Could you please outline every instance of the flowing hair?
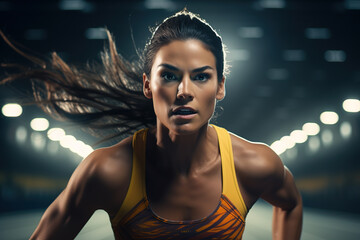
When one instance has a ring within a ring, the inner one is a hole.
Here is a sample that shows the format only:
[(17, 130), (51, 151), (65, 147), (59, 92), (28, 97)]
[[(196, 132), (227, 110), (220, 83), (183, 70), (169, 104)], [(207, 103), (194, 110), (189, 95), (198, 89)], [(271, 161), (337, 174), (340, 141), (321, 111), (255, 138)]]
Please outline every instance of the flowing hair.
[[(104, 137), (101, 142), (131, 133), (145, 126), (149, 127), (155, 124), (156, 120), (153, 108), (152, 101), (144, 97), (142, 89), (142, 79), (143, 69), (142, 58), (134, 62), (129, 62), (117, 53), (115, 44), (112, 36), (107, 29), (108, 41), (109, 46), (101, 54), (101, 64), (97, 63), (86, 65), (84, 69), (79, 69), (74, 66), (70, 66), (59, 57), (56, 52), (52, 52), (50, 61), (44, 61), (34, 56), (29, 55), (15, 47), (6, 37), (1, 31), (1, 36), (12, 48), (35, 64), (35, 66), (25, 71), (20, 68), (18, 73), (9, 75), (2, 79), (0, 83), (3, 84), (17, 80), (22, 80), (31, 81), (35, 103), (41, 107), (43, 111), (58, 120), (71, 122), (85, 126), (94, 134)], [(6, 63), (1, 65), (7, 67)]]
[(94, 133), (103, 137), (102, 142), (129, 134), (143, 127), (155, 126), (156, 122), (152, 99), (148, 99), (144, 96), (142, 88), (143, 72), (150, 80), (150, 73), (155, 55), (160, 48), (174, 40), (198, 39), (214, 54), (215, 58), (219, 82), (227, 70), (224, 46), (221, 38), (209, 24), (198, 16), (185, 9), (167, 18), (153, 30), (153, 34), (142, 53), (138, 53), (139, 57), (137, 61), (131, 62), (123, 58), (117, 51), (112, 35), (107, 29), (108, 45), (101, 54), (101, 63), (88, 64), (85, 68), (79, 69), (64, 62), (54, 51), (49, 61), (44, 61), (34, 56), (29, 55), (14, 46), (0, 30), (0, 36), (17, 52), (34, 63), (35, 67), (25, 70), (19, 68), (18, 72), (7, 76), (1, 80), (0, 85), (22, 79), (31, 82), (35, 101), (46, 113), (59, 120), (77, 123)]

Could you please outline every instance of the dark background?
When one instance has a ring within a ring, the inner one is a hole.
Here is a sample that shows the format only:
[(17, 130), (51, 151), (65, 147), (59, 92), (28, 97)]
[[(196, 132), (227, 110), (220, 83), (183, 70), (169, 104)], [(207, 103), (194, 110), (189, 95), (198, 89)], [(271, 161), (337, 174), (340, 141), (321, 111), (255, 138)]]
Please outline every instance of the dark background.
[[(107, 43), (101, 32), (97, 39), (93, 39), (90, 28), (108, 28), (114, 35), (119, 53), (130, 59), (136, 59), (135, 46), (141, 50), (150, 36), (149, 28), (184, 7), (206, 19), (218, 31), (227, 47), (231, 72), (227, 78), (227, 97), (218, 104), (223, 108), (215, 123), (251, 141), (262, 142), (270, 144), (296, 129), (301, 129), (305, 122), (314, 122), (320, 124), (320, 134), (314, 137), (320, 140), (320, 147), (315, 151), (310, 151), (309, 140), (280, 155), (283, 161), (292, 171), (303, 197), (304, 206), (356, 213), (360, 213), (359, 113), (349, 113), (343, 110), (342, 104), (345, 99), (352, 98), (359, 99), (360, 85), (360, 5), (359, 1), (191, 1), (153, 1), (0, 1), (0, 28), (9, 39), (46, 58), (55, 50), (66, 62), (79, 66), (100, 60), (100, 52)], [(68, 132), (89, 144), (95, 143), (97, 139), (66, 124), (58, 122), (43, 114), (41, 110), (33, 106), (24, 106), (22, 115), (17, 118), (8, 118), (0, 114), (0, 213), (27, 209), (44, 208), (58, 195), (82, 158), (46, 138), (46, 132), (41, 132), (46, 142), (43, 148), (36, 148), (29, 123), (34, 117), (47, 117), (51, 127), (61, 126)], [(22, 82), (11, 85), (0, 86), (0, 107), (23, 97), (22, 93), (30, 90), (28, 83)], [(29, 63), (0, 39), (0, 62), (5, 63)], [(336, 111), (340, 120), (334, 125), (323, 125), (318, 117), (324, 111)], [(339, 130), (344, 121), (350, 124), (352, 131), (349, 137), (343, 138)], [(27, 133), (24, 142), (19, 142), (15, 136), (19, 127), (25, 128)], [(328, 145), (321, 141), (323, 132), (331, 132), (333, 139)], [(341, 55), (328, 58), (329, 50)], [(0, 74), (4, 74), (4, 67)], [(134, 43), (131, 36), (132, 30)]]

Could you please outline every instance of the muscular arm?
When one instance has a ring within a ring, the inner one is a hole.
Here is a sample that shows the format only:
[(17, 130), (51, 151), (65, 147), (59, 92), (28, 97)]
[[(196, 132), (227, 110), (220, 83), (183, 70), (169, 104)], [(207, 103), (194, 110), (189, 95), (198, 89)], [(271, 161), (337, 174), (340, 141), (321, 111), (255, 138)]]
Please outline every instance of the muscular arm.
[(246, 205), (250, 209), (259, 197), (273, 205), (274, 210), (273, 217), (273, 239), (279, 240), (283, 239), (290, 240), (295, 240), (300, 239), (302, 224), (302, 202), (301, 197), (295, 185), (293, 177), (288, 169), (283, 164), (279, 156), (264, 144), (252, 143), (233, 135), (232, 138), (236, 170), (240, 188)]
[[(288, 169), (281, 164), (269, 178), (270, 178), (268, 189), (260, 197), (273, 205), (273, 240), (296, 240), (300, 239), (302, 227), (302, 201), (301, 196), (296, 186), (292, 175)], [(270, 157), (278, 158), (278, 156), (274, 156), (274, 154), (270, 153)], [(280, 169), (284, 174), (278, 174)], [(273, 161), (281, 161), (280, 159)]]
[(86, 158), (82, 162), (74, 172), (68, 184), (64, 190), (48, 208), (42, 217), (39, 224), (30, 239), (74, 239), (78, 233), (92, 215), (96, 209), (103, 209), (110, 213), (118, 207), (126, 193), (129, 176), (126, 172), (129, 172), (129, 166), (125, 161), (121, 161), (121, 156), (116, 155), (112, 149), (101, 149), (95, 151)]
[(81, 229), (90, 217), (94, 210), (90, 209), (78, 209), (68, 195), (66, 188), (48, 208), (45, 212), (41, 219), (39, 224), (30, 238), (31, 239), (74, 239), (77, 234)]
[(284, 175), (284, 180), (282, 186), (278, 190), (273, 193), (268, 195), (265, 199), (273, 205), (273, 239), (280, 240), (284, 239), (288, 240), (295, 239), (300, 239), (301, 232), (302, 228), (302, 200), (300, 195), (296, 187), (292, 176), (288, 169), (285, 168)]

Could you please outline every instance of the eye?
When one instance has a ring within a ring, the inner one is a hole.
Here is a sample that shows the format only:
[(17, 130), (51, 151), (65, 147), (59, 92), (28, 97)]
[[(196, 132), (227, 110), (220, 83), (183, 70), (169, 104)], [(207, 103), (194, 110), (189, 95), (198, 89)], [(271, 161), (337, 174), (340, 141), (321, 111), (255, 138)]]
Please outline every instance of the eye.
[(176, 81), (177, 79), (176, 75), (172, 73), (168, 72), (165, 72), (161, 74), (161, 78), (165, 81)]
[(206, 73), (199, 73), (201, 74), (197, 74), (194, 78), (194, 80), (203, 81), (205, 81), (209, 79), (210, 77), (210, 75)]

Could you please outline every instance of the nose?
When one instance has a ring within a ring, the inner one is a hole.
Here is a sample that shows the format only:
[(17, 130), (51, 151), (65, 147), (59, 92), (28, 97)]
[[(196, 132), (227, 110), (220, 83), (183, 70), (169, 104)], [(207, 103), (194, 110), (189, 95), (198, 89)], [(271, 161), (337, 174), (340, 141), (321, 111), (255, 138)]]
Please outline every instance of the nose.
[(188, 101), (193, 99), (194, 97), (192, 90), (192, 84), (193, 84), (189, 76), (188, 75), (184, 75), (180, 83), (179, 84), (178, 88), (177, 97), (179, 100), (183, 100)]

